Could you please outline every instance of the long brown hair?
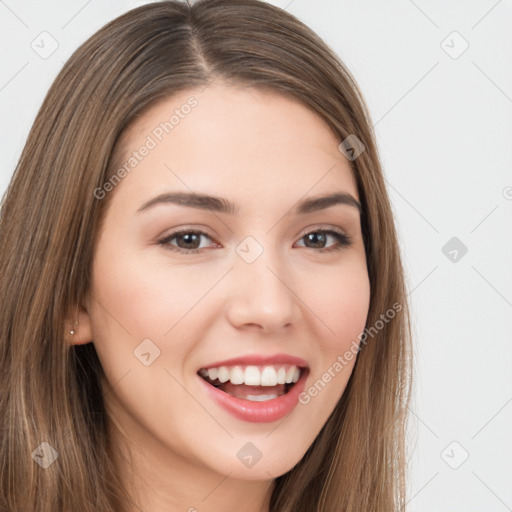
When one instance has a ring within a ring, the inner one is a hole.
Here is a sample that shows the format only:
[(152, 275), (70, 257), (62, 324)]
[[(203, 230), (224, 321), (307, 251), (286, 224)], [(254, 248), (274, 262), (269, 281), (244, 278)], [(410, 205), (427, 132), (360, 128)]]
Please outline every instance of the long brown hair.
[[(365, 336), (346, 390), (326, 424), (299, 464), (276, 480), (270, 503), (270, 512), (389, 512), (405, 509), (406, 473), (406, 411), (411, 395), (411, 331), (404, 274), (391, 207), (385, 185), (368, 110), (355, 81), (334, 52), (314, 32), (289, 13), (259, 0), (200, 0), (192, 5), (170, 0), (137, 7), (107, 24), (77, 49), (60, 72), (42, 104), (1, 205), (0, 230), (0, 378), (1, 472), (0, 511), (128, 511), (134, 507), (114, 467), (100, 382), (102, 371), (93, 343), (71, 346), (63, 341), (69, 305), (82, 306), (89, 290), (94, 246), (109, 197), (99, 200), (93, 192), (104, 185), (115, 172), (114, 155), (126, 127), (152, 104), (183, 90), (205, 87), (216, 78), (245, 86), (265, 88), (288, 96), (311, 109), (326, 122), (341, 142), (354, 134), (366, 148), (351, 164), (363, 209), (361, 222), (371, 289), (367, 326), (371, 335)], [(34, 461), (46, 442), (59, 454), (55, 462), (44, 469)], [(381, 316), (392, 308), (397, 313), (385, 323)]]

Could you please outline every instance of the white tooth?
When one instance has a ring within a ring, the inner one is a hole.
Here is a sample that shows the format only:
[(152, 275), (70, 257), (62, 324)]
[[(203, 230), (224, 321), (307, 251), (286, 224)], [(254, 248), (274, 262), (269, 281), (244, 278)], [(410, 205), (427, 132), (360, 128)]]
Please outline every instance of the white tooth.
[(245, 370), (245, 374), (244, 383), (247, 385), (259, 386), (261, 381), (261, 378), (259, 369), (255, 366), (247, 366)]
[(286, 375), (285, 383), (292, 383), (295, 372), (295, 366), (292, 366), (287, 370)]
[(230, 380), (232, 384), (238, 385), (243, 383), (244, 381), (244, 373), (243, 369), (239, 366), (235, 366), (231, 368), (230, 372), (230, 376), (229, 380)]
[(270, 395), (249, 395), (245, 397), (247, 400), (259, 402), (270, 400), (274, 399), (278, 397), (278, 395), (274, 394)]
[(224, 366), (221, 366), (218, 370), (218, 378), (221, 383), (223, 383), (229, 380), (230, 374), (228, 368)]
[(275, 368), (271, 366), (265, 366), (261, 374), (261, 386), (275, 386), (277, 383), (277, 374)]
[(208, 370), (207, 370), (203, 368), (201, 369), (200, 370), (200, 374), (204, 377), (208, 376)]
[(277, 384), (285, 384), (286, 378), (286, 371), (284, 367), (281, 367), (277, 372)]
[(296, 367), (292, 382), (295, 383), (299, 380), (300, 375), (300, 371), (299, 368)]
[(217, 378), (218, 370), (217, 368), (211, 368), (209, 369), (208, 370), (208, 375), (210, 379), (210, 380), (214, 380)]

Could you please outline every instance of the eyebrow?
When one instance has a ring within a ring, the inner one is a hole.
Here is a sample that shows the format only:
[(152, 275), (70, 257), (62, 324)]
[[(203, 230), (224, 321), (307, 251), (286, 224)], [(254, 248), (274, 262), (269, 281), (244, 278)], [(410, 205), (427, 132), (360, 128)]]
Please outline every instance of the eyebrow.
[[(238, 211), (238, 206), (224, 198), (195, 193), (173, 192), (161, 194), (146, 202), (136, 212), (139, 213), (145, 211), (158, 204), (174, 204), (187, 207), (196, 208), (208, 211), (233, 215)], [(329, 195), (312, 197), (301, 201), (295, 206), (293, 213), (296, 215), (300, 215), (323, 210), (338, 204), (350, 206), (356, 208), (361, 215), (362, 209), (361, 204), (350, 194), (343, 192), (336, 192)]]

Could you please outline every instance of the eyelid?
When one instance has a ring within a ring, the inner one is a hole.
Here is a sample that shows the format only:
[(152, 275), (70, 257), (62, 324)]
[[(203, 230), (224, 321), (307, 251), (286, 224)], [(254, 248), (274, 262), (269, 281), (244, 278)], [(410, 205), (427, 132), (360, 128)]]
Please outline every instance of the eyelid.
[(316, 249), (312, 248), (314, 252), (327, 253), (346, 248), (353, 244), (353, 238), (338, 228), (333, 226), (313, 226), (301, 231), (296, 241), (301, 241), (305, 236), (311, 233), (323, 233), (336, 239), (336, 243), (332, 246)]
[[(158, 237), (158, 244), (166, 245), (168, 241), (180, 236), (180, 235), (192, 233), (201, 235), (210, 239), (214, 244), (214, 246), (220, 246), (220, 244), (216, 241), (214, 237), (204, 230), (199, 228), (179, 228), (166, 235)], [(205, 249), (188, 249), (176, 248), (177, 251), (183, 250), (185, 252), (190, 252), (199, 251)]]
[[(333, 231), (345, 236), (349, 238), (348, 234), (343, 230), (336, 226), (333, 225), (317, 224), (315, 225), (308, 226), (299, 231), (295, 236), (296, 239), (299, 239), (312, 232), (317, 231)], [(207, 232), (204, 228), (200, 227), (185, 227), (183, 228), (178, 228), (167, 235), (164, 235), (157, 237), (159, 240), (172, 238), (181, 234), (188, 233), (192, 232), (201, 234), (213, 240), (215, 240), (213, 236)]]
[(296, 236), (297, 238), (301, 238), (307, 234), (316, 231), (333, 231), (348, 238), (349, 238), (348, 234), (342, 229), (340, 227), (329, 224), (325, 224), (319, 223), (321, 224), (315, 224), (302, 229)]
[[(337, 226), (321, 224), (319, 225), (314, 225), (304, 228), (294, 237), (295, 241), (294, 244), (298, 241), (302, 240), (305, 236), (311, 233), (320, 232), (326, 233), (331, 236), (335, 236), (337, 243), (330, 247), (317, 249), (311, 248), (316, 252), (328, 252), (343, 248), (352, 244), (352, 238)], [(223, 247), (207, 232), (201, 228), (187, 227), (177, 229), (166, 235), (162, 236), (158, 238), (158, 244), (163, 246), (167, 249), (177, 253), (188, 254), (200, 253), (208, 248), (184, 249), (168, 244), (169, 241), (184, 234), (192, 233), (207, 237), (214, 243), (213, 247)]]
[(167, 234), (160, 235), (155, 239), (159, 240), (171, 238), (185, 233), (199, 233), (208, 237), (213, 240), (215, 240), (215, 236), (210, 233), (208, 228), (201, 226), (185, 226), (184, 228), (180, 227), (165, 231), (169, 233)]

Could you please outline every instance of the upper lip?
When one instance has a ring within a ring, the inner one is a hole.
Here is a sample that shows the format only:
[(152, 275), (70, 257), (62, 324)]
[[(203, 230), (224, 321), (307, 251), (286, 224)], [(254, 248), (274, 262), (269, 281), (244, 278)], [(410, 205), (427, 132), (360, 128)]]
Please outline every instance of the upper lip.
[(244, 366), (248, 365), (261, 366), (283, 364), (289, 364), (307, 368), (308, 366), (307, 362), (303, 359), (299, 357), (286, 354), (262, 355), (253, 354), (251, 355), (242, 356), (226, 360), (219, 361), (202, 366), (201, 369), (217, 368), (223, 366), (231, 366), (240, 365)]

